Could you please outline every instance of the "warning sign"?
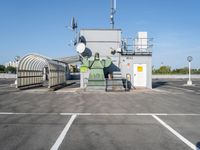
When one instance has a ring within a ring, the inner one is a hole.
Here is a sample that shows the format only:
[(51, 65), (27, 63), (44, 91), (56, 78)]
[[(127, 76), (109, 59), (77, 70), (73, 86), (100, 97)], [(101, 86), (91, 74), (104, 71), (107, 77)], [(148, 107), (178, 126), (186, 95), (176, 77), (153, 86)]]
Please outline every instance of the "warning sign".
[(143, 67), (142, 66), (138, 66), (137, 69), (138, 72), (143, 72)]

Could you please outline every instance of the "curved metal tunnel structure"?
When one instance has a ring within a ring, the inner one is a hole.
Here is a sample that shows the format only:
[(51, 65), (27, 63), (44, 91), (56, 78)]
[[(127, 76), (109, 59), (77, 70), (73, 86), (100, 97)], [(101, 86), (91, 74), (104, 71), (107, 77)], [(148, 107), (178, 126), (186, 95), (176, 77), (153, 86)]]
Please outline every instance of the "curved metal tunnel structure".
[(30, 54), (25, 56), (19, 61), (19, 62), (17, 70), (17, 87), (20, 88), (26, 88), (45, 85), (49, 88), (66, 83), (66, 69), (67, 65), (65, 63), (55, 60), (36, 54)]

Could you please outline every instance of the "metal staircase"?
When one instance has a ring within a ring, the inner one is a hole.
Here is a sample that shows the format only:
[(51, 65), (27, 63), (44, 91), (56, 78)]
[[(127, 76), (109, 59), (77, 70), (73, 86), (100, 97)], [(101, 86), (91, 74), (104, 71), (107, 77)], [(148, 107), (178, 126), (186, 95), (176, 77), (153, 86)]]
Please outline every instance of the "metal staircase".
[(106, 89), (104, 90), (109, 91), (127, 91), (127, 80), (122, 77), (122, 73), (120, 72), (113, 72), (113, 76), (112, 79), (106, 79)]

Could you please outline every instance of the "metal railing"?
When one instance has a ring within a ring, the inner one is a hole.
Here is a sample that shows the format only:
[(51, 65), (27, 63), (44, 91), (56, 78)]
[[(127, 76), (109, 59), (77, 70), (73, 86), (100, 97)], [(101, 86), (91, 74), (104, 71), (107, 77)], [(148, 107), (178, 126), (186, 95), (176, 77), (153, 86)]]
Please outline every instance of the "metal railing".
[[(117, 89), (122, 88), (121, 91), (123, 90), (125, 91), (129, 91), (131, 89), (131, 85), (130, 81), (129, 81), (126, 79), (125, 78), (121, 79), (110, 79), (106, 78), (103, 82), (103, 84), (101, 84), (102, 82), (102, 80), (90, 80), (90, 82), (93, 81), (98, 84), (92, 84), (88, 82), (88, 78), (84, 78), (84, 88), (99, 88), (104, 89), (104, 87), (106, 92), (111, 91), (117, 91)], [(100, 84), (97, 83), (100, 82)]]
[(130, 89), (128, 85), (129, 83), (127, 82), (130, 82), (126, 79), (108, 79), (107, 77), (106, 82), (106, 84), (105, 91), (109, 91), (110, 87), (112, 90), (112, 91), (117, 90), (115, 89), (122, 87), (120, 88), (124, 88), (125, 91), (129, 91), (129, 89)]
[(153, 38), (126, 38), (124, 39), (123, 39), (121, 44), (122, 50), (122, 55), (150, 55), (152, 54), (152, 50), (153, 44), (152, 45)]

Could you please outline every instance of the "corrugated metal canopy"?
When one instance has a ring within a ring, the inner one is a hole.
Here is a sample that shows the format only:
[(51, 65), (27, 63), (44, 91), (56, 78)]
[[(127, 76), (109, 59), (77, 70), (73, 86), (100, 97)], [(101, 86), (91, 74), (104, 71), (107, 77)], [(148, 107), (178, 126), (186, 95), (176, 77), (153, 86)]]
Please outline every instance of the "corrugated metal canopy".
[(24, 56), (19, 62), (17, 72), (17, 86), (18, 88), (31, 87), (41, 85), (45, 84), (44, 83), (44, 82), (48, 84), (48, 88), (50, 88), (57, 85), (65, 83), (66, 81), (65, 72), (66, 74), (66, 64), (63, 63), (59, 61), (53, 60), (49, 58), (36, 54), (31, 54)]

